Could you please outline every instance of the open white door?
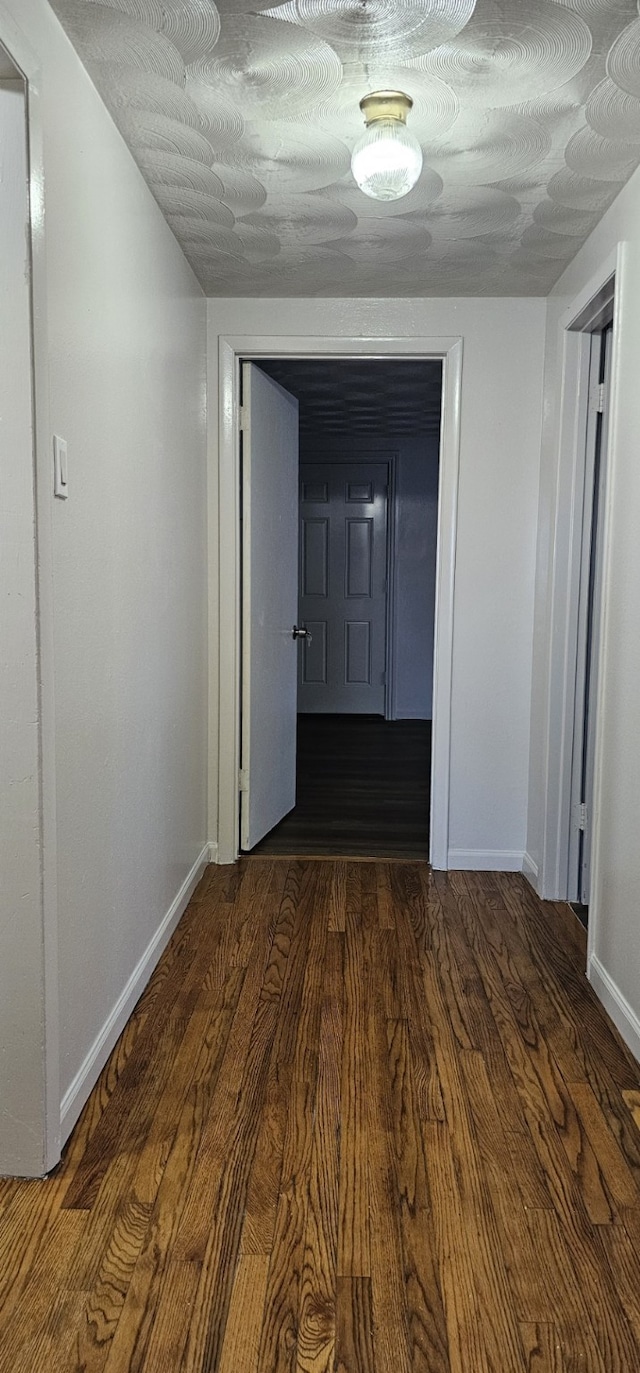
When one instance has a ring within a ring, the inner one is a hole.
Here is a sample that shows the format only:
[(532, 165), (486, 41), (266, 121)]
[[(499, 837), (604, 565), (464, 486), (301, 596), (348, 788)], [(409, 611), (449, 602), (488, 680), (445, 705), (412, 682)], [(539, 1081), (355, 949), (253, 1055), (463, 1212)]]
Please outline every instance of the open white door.
[(297, 641), (293, 634), (298, 608), (298, 402), (253, 363), (242, 363), (242, 507), (243, 527), (242, 562), (242, 623), (241, 848), (252, 849), (295, 805), (296, 775)]

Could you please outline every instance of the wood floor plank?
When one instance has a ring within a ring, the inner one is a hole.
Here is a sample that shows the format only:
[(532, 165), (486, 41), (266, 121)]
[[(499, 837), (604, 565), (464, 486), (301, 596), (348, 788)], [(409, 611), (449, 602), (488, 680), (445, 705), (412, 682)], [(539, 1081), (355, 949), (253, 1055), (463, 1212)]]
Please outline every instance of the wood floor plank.
[(337, 1277), (337, 1317), (336, 1347), (334, 1373), (378, 1373), (374, 1359), (373, 1338), (373, 1322), (370, 1278), (350, 1277)]
[(528, 1228), (525, 1207), (519, 1188), (511, 1152), (495, 1102), (491, 1082), (483, 1056), (479, 1051), (461, 1053), (461, 1062), (478, 1145), (480, 1161), (501, 1235), (501, 1242), (519, 1324), (546, 1324), (550, 1310), (548, 1291), (544, 1274)]
[(395, 926), (392, 891), (391, 886), (391, 872), (390, 865), (386, 863), (377, 863), (376, 868), (378, 922), (381, 930), (393, 930)]
[(531, 1037), (534, 1043), (542, 1033), (564, 1078), (575, 1082), (584, 1080), (585, 1074), (558, 1010), (546, 997), (539, 995), (539, 980), (532, 969), (522, 942), (503, 908), (497, 904), (484, 907), (482, 899), (482, 883), (477, 873), (451, 874), (453, 888), (467, 893), (481, 922), (483, 934), (500, 969), (504, 984), (525, 1040)]
[(0, 1373), (320, 1373), (635, 1373), (640, 1364), (640, 1069), (613, 1029), (584, 977), (584, 943), (563, 906), (541, 902), (518, 874), (433, 874), (424, 862), (374, 862), (249, 858), (227, 869), (208, 869), (104, 1071), (52, 1176), (39, 1182), (0, 1181)]
[(406, 1317), (409, 1334), (409, 1350), (412, 1373), (450, 1373), (446, 1327), (437, 1257), (431, 1200), (424, 1153), (424, 1143), (413, 1077), (408, 1025), (403, 1021), (387, 1022), (392, 1130), (395, 1143), (394, 1171), (406, 1292)]
[(565, 1368), (562, 1357), (562, 1351), (553, 1325), (542, 1323), (521, 1323), (522, 1338), (527, 1360), (527, 1373), (564, 1373)]
[(585, 1294), (560, 1222), (554, 1211), (530, 1209), (527, 1213), (527, 1223), (530, 1229), (532, 1242), (548, 1277), (550, 1293), (550, 1315), (562, 1348), (564, 1367), (572, 1373), (603, 1373), (607, 1366), (592, 1320), (589, 1299)]
[[(408, 1296), (406, 1290), (400, 1226), (400, 1203), (394, 1157), (393, 1116), (390, 1095), (389, 1062), (386, 1025), (375, 1011), (375, 997), (369, 1011), (367, 1036), (371, 1051), (371, 1076), (367, 1107), (367, 1119), (369, 1211), (368, 1224), (374, 1357), (376, 1373), (411, 1373), (411, 1354), (409, 1335)], [(357, 1334), (353, 1331), (352, 1344), (357, 1343)]]
[(607, 1223), (612, 1216), (599, 1165), (588, 1138), (582, 1127), (562, 1075), (531, 1007), (523, 1011), (519, 984), (499, 961), (482, 925), (465, 900), (458, 897), (459, 906), (511, 1070), (534, 1142), (547, 1144), (543, 1159), (538, 1149), (554, 1204), (565, 1213), (566, 1169), (557, 1145), (562, 1144), (586, 1211), (595, 1224)]
[[(103, 1114), (93, 1134), (64, 1200), (65, 1207), (90, 1210), (112, 1157), (127, 1151), (133, 1156), (146, 1138), (155, 1108), (154, 1092), (139, 1092), (140, 1077), (153, 1080), (160, 1088), (171, 1073), (184, 1031), (200, 994), (202, 982), (214, 948), (224, 934), (220, 925), (212, 922), (209, 928), (204, 928), (199, 941), (194, 934), (182, 946), (182, 979), (167, 975), (164, 995), (149, 1012), (134, 1056), (128, 1060), (111, 1096), (109, 1111)], [(174, 962), (169, 962), (169, 969), (174, 968)]]
[(522, 1099), (532, 1138), (542, 1165), (555, 1209), (562, 1222), (562, 1240), (573, 1259), (576, 1279), (582, 1290), (589, 1293), (593, 1324), (598, 1340), (606, 1350), (611, 1368), (622, 1370), (626, 1362), (633, 1359), (634, 1340), (629, 1324), (611, 1281), (597, 1232), (589, 1223), (589, 1212), (596, 1221), (606, 1223), (610, 1216), (601, 1172), (587, 1136), (581, 1126), (567, 1089), (543, 1037), (537, 1034), (535, 1046), (523, 1040), (509, 997), (482, 931), (479, 927), (473, 936), (478, 952), (478, 965), (500, 1030), (515, 1082)]
[(638, 1191), (632, 1174), (621, 1151), (608, 1126), (594, 1093), (589, 1085), (583, 1082), (567, 1082), (568, 1090), (592, 1148), (609, 1194), (615, 1207), (632, 1207), (638, 1201)]
[(259, 1373), (280, 1373), (294, 1368), (296, 1363), (302, 1275), (310, 1200), (313, 1151), (313, 1136), (318, 1070), (324, 966), (328, 933), (327, 907), (331, 880), (330, 872), (324, 865), (315, 869), (317, 885), (311, 894), (317, 898), (315, 906), (310, 902), (306, 915), (310, 926), (309, 945), (301, 1005), (296, 1017), (297, 1031), (284, 1145), (280, 1189), (273, 1246), (270, 1259), (258, 1364)]
[(440, 980), (449, 1016), (461, 1048), (477, 1048), (483, 1053), (496, 1087), (496, 1100), (506, 1129), (526, 1129), (520, 1102), (502, 1040), (496, 1028), (491, 1000), (478, 958), (478, 940), (477, 915), (473, 904), (455, 894), (450, 875), (435, 873), (434, 882), (437, 893), (438, 932), (435, 946)]
[(121, 1207), (114, 1227), (100, 1260), (99, 1267), (90, 1291), (86, 1294), (81, 1316), (76, 1347), (76, 1356), (80, 1367), (88, 1373), (100, 1373), (108, 1357), (110, 1345), (118, 1325), (129, 1289), (134, 1269), (140, 1255), (150, 1222), (151, 1205), (133, 1201)]
[(241, 1256), (236, 1270), (219, 1365), (216, 1373), (254, 1373), (257, 1368), (269, 1264), (269, 1257), (265, 1254), (245, 1254)]
[(195, 1305), (201, 1266), (195, 1263), (176, 1262), (170, 1261), (167, 1270), (168, 1281), (166, 1285), (167, 1299), (159, 1308), (151, 1331), (143, 1366), (150, 1370), (158, 1369), (179, 1370), (182, 1360)]
[(346, 862), (342, 860), (336, 860), (333, 865), (329, 914), (329, 931), (344, 931), (346, 926), (346, 879), (347, 875)]
[[(302, 876), (292, 909), (290, 890), (283, 898), (255, 1014), (241, 1083), (227, 1131), (218, 1146), (216, 1170), (210, 1157), (206, 1177), (194, 1175), (189, 1212), (186, 1207), (183, 1240), (192, 1256), (201, 1258), (202, 1268), (195, 1318), (190, 1329), (184, 1366), (187, 1371), (217, 1367), (224, 1339), (236, 1265), (239, 1254), (244, 1213), (259, 1124), (266, 1090), (269, 1062), (281, 1004), (287, 1005), (285, 994), (288, 984), (295, 1015), (299, 1002), (290, 982), (303, 986), (310, 926), (313, 922), (313, 901), (318, 880), (318, 871)], [(206, 1184), (212, 1204), (202, 1212), (201, 1185)], [(211, 1181), (218, 1182), (214, 1193)]]
[(372, 930), (363, 928), (361, 916), (363, 865), (349, 864), (347, 871), (347, 901), (344, 964), (345, 993), (343, 1046), (341, 1076), (341, 1136), (339, 1197), (338, 1275), (364, 1277), (371, 1275), (369, 1216), (369, 1189), (367, 1143), (367, 1107), (371, 1078), (371, 1068), (367, 1030), (370, 994), (370, 980), (373, 945)]
[(425, 959), (425, 986), (433, 1018), (437, 1060), (447, 1121), (448, 1141), (451, 1157), (447, 1164), (449, 1171), (466, 1181), (460, 1195), (464, 1233), (467, 1237), (474, 1284), (480, 1304), (486, 1308), (482, 1340), (490, 1367), (499, 1367), (500, 1357), (514, 1373), (524, 1367), (524, 1353), (515, 1309), (514, 1298), (500, 1241), (495, 1213), (479, 1161), (479, 1151), (463, 1077), (448, 1019), (437, 967), (432, 958)]
[[(46, 1227), (41, 1231), (38, 1246), (32, 1253), (32, 1262), (25, 1264), (21, 1272), (17, 1263), (15, 1270), (15, 1291), (5, 1292), (3, 1299), (0, 1341), (0, 1369), (11, 1369), (24, 1359), (26, 1350), (40, 1348), (40, 1338), (45, 1330), (47, 1340), (55, 1335), (49, 1316), (62, 1290), (68, 1295), (68, 1271), (74, 1250), (79, 1242), (87, 1220), (86, 1214), (54, 1210), (50, 1215)], [(79, 1321), (81, 1304), (72, 1303), (75, 1318)], [(2, 1248), (2, 1263), (8, 1263), (7, 1250)]]
[(416, 1102), (422, 1119), (444, 1120), (444, 1108), (435, 1050), (432, 1025), (424, 998), (420, 966), (420, 958), (424, 950), (431, 948), (432, 930), (428, 915), (430, 895), (423, 882), (421, 868), (417, 865), (395, 870), (392, 878), (396, 904), (396, 937), (398, 948), (399, 978), (404, 1014), (410, 1023), (409, 1043)]
[(330, 932), (327, 939), (327, 951), (324, 967), (317, 1084), (304, 1256), (299, 1305), (296, 1367), (299, 1373), (332, 1373), (336, 1339), (336, 1286), (339, 1212), (340, 1106), (344, 1005), (343, 986), (344, 935), (338, 932)]
[(187, 1098), (154, 1206), (147, 1236), (139, 1259), (134, 1269), (122, 1314), (113, 1338), (106, 1367), (109, 1373), (137, 1373), (144, 1368), (145, 1352), (158, 1311), (166, 1301), (171, 1264), (178, 1261), (201, 1265), (209, 1232), (210, 1211), (197, 1209), (200, 1241), (190, 1233), (186, 1222), (186, 1245), (180, 1231), (195, 1176), (200, 1186), (207, 1178), (214, 1200), (202, 1195), (202, 1205), (214, 1207), (221, 1171), (213, 1165), (198, 1172), (198, 1163), (202, 1164), (202, 1150), (211, 1147), (211, 1136), (230, 1104), (237, 1102), (238, 1084), (234, 1080), (238, 1054), (243, 1063), (250, 1044), (252, 1020), (248, 1012), (254, 1013), (273, 941), (270, 885), (267, 881), (264, 885), (264, 903), (256, 920), (256, 933), (253, 956), (243, 978), (241, 994), (217, 1074), (194, 1079)]

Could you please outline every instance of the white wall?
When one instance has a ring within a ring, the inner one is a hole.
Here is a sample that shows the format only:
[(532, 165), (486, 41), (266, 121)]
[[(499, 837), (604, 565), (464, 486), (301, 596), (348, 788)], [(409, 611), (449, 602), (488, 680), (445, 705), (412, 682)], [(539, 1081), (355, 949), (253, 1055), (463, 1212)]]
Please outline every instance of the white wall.
[[(545, 301), (535, 299), (339, 300), (269, 300), (219, 299), (209, 301), (211, 438), (210, 530), (215, 537), (217, 343), (219, 335), (362, 337), (365, 353), (367, 338), (426, 336), (461, 336), (464, 341), (458, 543), (456, 571), (450, 817), (450, 862), (481, 867), (520, 866), (525, 848), (535, 549), (540, 438)], [(211, 756), (210, 824), (216, 816), (217, 702), (216, 618), (217, 585), (212, 583), (211, 645), (212, 649), (210, 738)]]
[[(205, 304), (199, 286), (87, 75), (45, 0), (1, 0), (0, 39), (12, 17), (41, 66), (39, 85), (44, 144), (50, 402), (49, 431), (66, 437), (69, 448), (69, 500), (52, 502), (53, 546), (61, 1091), (67, 1131), (132, 1001), (136, 999), (184, 898), (184, 884), (195, 875), (206, 839), (206, 743)], [(49, 451), (39, 455), (41, 481), (51, 483)]]
[(42, 924), (39, 837), (39, 703), (37, 685), (37, 648), (35, 628), (34, 475), (32, 462), (30, 312), (27, 248), (28, 194), (25, 103), (23, 82), (0, 82), (0, 318), (0, 546), (0, 956), (0, 1170), (34, 1173), (42, 1171), (44, 1102), (42, 972)]
[(439, 440), (436, 436), (413, 438), (402, 436), (396, 440), (332, 434), (329, 444), (308, 436), (301, 436), (300, 462), (374, 462), (390, 453), (395, 455), (395, 499), (393, 512), (395, 545), (393, 603), (393, 685), (391, 719), (432, 719), (434, 626), (435, 604)]
[[(640, 972), (640, 867), (638, 863), (638, 785), (640, 746), (640, 637), (638, 615), (638, 589), (640, 585), (640, 539), (637, 532), (640, 507), (640, 463), (638, 459), (640, 415), (640, 172), (636, 172), (560, 279), (548, 301), (545, 376), (545, 418), (542, 453), (531, 755), (532, 759), (528, 847), (534, 862), (541, 861), (545, 803), (543, 767), (548, 730), (547, 695), (549, 680), (549, 609), (551, 554), (556, 507), (561, 374), (560, 319), (621, 240), (628, 244), (622, 293), (614, 403), (615, 439), (608, 453), (611, 499), (611, 559), (604, 609), (606, 640), (600, 668), (604, 691), (599, 725), (602, 749), (602, 786), (591, 898), (596, 981), (604, 970), (619, 1004), (607, 1003), (620, 1019), (620, 997), (629, 1004), (620, 1021), (627, 1035), (640, 1033)], [(633, 1041), (636, 1052), (640, 1051), (639, 1039)]]

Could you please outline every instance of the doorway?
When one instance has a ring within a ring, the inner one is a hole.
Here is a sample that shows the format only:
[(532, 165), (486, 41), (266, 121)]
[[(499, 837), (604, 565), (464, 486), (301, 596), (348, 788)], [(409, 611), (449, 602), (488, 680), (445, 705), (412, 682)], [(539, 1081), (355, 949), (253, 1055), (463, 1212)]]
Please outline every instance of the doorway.
[[(287, 539), (281, 520), (265, 511), (269, 499), (254, 465), (270, 461), (255, 425), (285, 432), (290, 400), (299, 406), (299, 502), (298, 605), (295, 633), (298, 639), (296, 796), (282, 801), (283, 819), (273, 827), (272, 795), (258, 807), (242, 794), (248, 824), (242, 824), (243, 850), (261, 853), (428, 858), (439, 452), (442, 403), (442, 361), (341, 360), (337, 362), (262, 359), (244, 370), (253, 413), (245, 420), (243, 470), (252, 472), (244, 506), (244, 539), (254, 540), (257, 520)], [(242, 689), (246, 706), (274, 738), (282, 733), (281, 713), (266, 715), (260, 698), (272, 669), (272, 645), (281, 633), (271, 611), (278, 592), (272, 587), (263, 606), (253, 593), (243, 610), (257, 622), (243, 637), (245, 664), (250, 663), (251, 687)], [(265, 758), (257, 743), (255, 759), (243, 735), (242, 778), (261, 790)], [(264, 582), (273, 576), (273, 559), (263, 564), (259, 537), (244, 567), (247, 582), (252, 579), (254, 554)], [(281, 739), (270, 766), (276, 778), (289, 742)], [(272, 455), (274, 482), (280, 483), (279, 457)], [(285, 407), (281, 427), (269, 404)], [(265, 672), (256, 669), (256, 652), (265, 654)], [(246, 530), (246, 509), (250, 502), (253, 534)], [(263, 395), (267, 378), (272, 380), (272, 397)], [(262, 496), (253, 501), (254, 483)]]
[(211, 739), (213, 789), (210, 806), (216, 821), (217, 842), (211, 848), (218, 863), (235, 863), (240, 850), (240, 830), (237, 800), (240, 781), (240, 611), (242, 587), (240, 560), (242, 509), (240, 490), (241, 459), (239, 427), (240, 405), (240, 360), (247, 357), (258, 363), (267, 358), (306, 360), (331, 359), (405, 359), (442, 360), (443, 372), (439, 482), (433, 688), (433, 717), (430, 789), (430, 857), (433, 867), (445, 870), (448, 864), (452, 661), (463, 345), (461, 337), (406, 336), (402, 337), (347, 335), (220, 335), (217, 379), (220, 415), (218, 477), (215, 516), (219, 552), (215, 638), (217, 653)]

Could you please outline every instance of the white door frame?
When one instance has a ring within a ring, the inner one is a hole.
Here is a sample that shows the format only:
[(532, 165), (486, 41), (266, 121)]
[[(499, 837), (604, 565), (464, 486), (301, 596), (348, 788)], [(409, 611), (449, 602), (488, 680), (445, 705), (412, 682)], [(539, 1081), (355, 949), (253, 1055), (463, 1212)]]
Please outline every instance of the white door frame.
[(606, 686), (607, 593), (610, 578), (612, 489), (614, 477), (618, 363), (620, 343), (620, 312), (623, 299), (626, 243), (620, 242), (564, 313), (559, 323), (559, 355), (562, 360), (562, 376), (550, 617), (550, 653), (547, 698), (548, 725), (544, 779), (544, 821), (542, 862), (539, 889), (543, 899), (566, 899), (568, 890), (569, 836), (577, 658), (577, 627), (580, 586), (582, 523), (585, 477), (585, 453), (591, 335), (604, 320), (613, 293), (612, 385), (610, 397), (604, 506), (602, 514), (602, 609), (596, 653), (600, 664), (596, 697), (594, 797), (592, 827), (592, 878), (589, 917), (588, 958), (593, 951), (598, 911), (599, 823), (602, 767), (601, 740), (602, 703)]
[(29, 173), (33, 402), (35, 522), (34, 542), (37, 608), (37, 659), (39, 691), (39, 754), (42, 952), (41, 984), (44, 1003), (43, 1023), (44, 1033), (44, 1146), (43, 1169), (49, 1171), (59, 1160), (61, 1150), (58, 993), (58, 949), (54, 701), (52, 474), (50, 447), (46, 257), (45, 252), (43, 120), (40, 102), (41, 63), (24, 34), (0, 1), (0, 41), (25, 80)]
[(235, 863), (239, 852), (240, 626), (239, 388), (239, 361), (266, 358), (301, 358), (440, 359), (443, 363), (439, 481), (432, 750), (430, 861), (435, 868), (446, 869), (448, 858), (452, 662), (462, 371), (462, 339), (458, 337), (369, 338), (274, 335), (226, 335), (219, 339), (219, 451), (218, 474), (219, 523), (219, 595), (218, 756), (211, 759), (212, 771), (218, 767), (218, 863)]

